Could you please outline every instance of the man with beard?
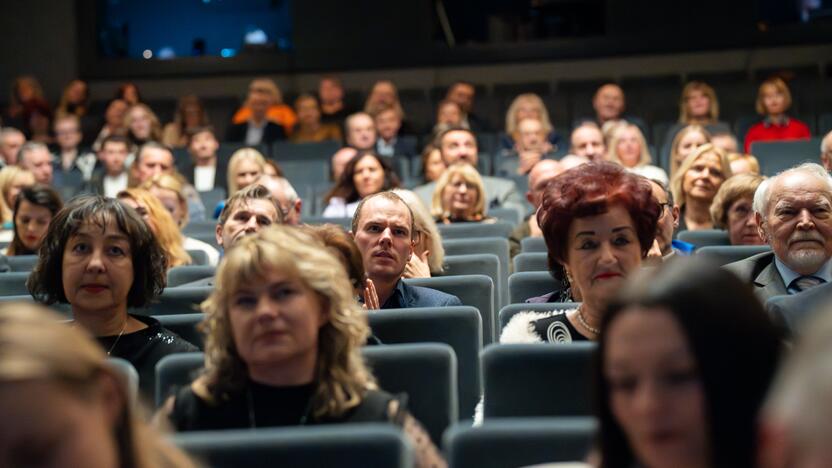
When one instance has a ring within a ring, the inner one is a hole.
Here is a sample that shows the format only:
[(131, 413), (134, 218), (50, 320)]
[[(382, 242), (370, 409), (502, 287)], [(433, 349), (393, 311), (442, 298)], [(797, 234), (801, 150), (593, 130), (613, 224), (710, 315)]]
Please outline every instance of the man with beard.
[(724, 267), (752, 285), (762, 302), (775, 295), (796, 294), (818, 285), (832, 281), (832, 186), (832, 180), (823, 167), (814, 163), (807, 163), (787, 170), (763, 182), (755, 193), (753, 205), (761, 236), (772, 248), (772, 252), (763, 253), (728, 265)]

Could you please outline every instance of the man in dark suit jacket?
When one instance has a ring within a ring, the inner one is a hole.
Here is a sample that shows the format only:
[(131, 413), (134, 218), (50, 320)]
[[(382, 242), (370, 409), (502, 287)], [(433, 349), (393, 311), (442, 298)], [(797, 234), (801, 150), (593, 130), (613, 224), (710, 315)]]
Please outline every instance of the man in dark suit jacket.
[(753, 286), (758, 297), (764, 302), (775, 295), (796, 294), (808, 288), (832, 281), (832, 189), (832, 180), (823, 167), (812, 162), (785, 171), (763, 182), (757, 190), (754, 201), (754, 210), (761, 237), (767, 240), (773, 251), (756, 255), (724, 267)]
[(363, 294), (364, 302), (368, 309), (380, 309), (453, 306), (462, 304), (459, 298), (430, 288), (411, 286), (404, 283), (402, 279), (406, 266), (413, 256), (413, 248), (415, 244), (415, 232), (412, 212), (407, 204), (397, 195), (390, 192), (381, 192), (364, 198), (359, 204), (353, 217), (351, 233), (362, 256), (363, 264), (368, 280)]
[(457, 81), (449, 87), (445, 98), (456, 103), (462, 111), (464, 116), (462, 121), (475, 133), (492, 131), (491, 125), (483, 119), (473, 113), (473, 109), (476, 90), (473, 84), (465, 81)]
[(391, 106), (383, 107), (376, 112), (374, 119), (378, 137), (375, 144), (376, 153), (382, 156), (391, 157), (404, 157), (409, 158), (415, 155), (417, 150), (414, 139), (403, 138), (400, 132), (401, 128), (403, 115), (401, 107), (397, 105), (389, 105)]
[(189, 184), (193, 185), (197, 191), (208, 191), (218, 187), (227, 191), (227, 161), (218, 157), (217, 152), (219, 144), (211, 127), (200, 127), (189, 132), (188, 152), (191, 157), (184, 161), (177, 161), (178, 170), (184, 175)]
[(819, 312), (820, 307), (828, 305), (832, 300), (832, 283), (827, 283), (798, 294), (772, 297), (766, 303), (766, 307), (773, 320), (791, 335), (798, 331), (802, 324)]
[(226, 141), (233, 142), (242, 142), (247, 145), (254, 146), (259, 145), (263, 143), (270, 144), (276, 141), (286, 139), (286, 135), (283, 127), (267, 119), (267, 113), (270, 102), (269, 97), (263, 93), (255, 92), (251, 92), (246, 103), (251, 110), (251, 116), (248, 121), (244, 123), (231, 125), (227, 128)]

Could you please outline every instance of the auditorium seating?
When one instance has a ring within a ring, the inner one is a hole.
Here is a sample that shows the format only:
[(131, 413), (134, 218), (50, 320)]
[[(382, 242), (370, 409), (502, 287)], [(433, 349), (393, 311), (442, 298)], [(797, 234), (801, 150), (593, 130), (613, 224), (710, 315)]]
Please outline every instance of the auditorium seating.
[(443, 239), (464, 239), (488, 237), (495, 237), (508, 238), (511, 232), (514, 228), (514, 225), (504, 221), (500, 221), (492, 224), (482, 223), (472, 223), (438, 224), (437, 226)]
[(432, 288), (458, 297), (463, 305), (475, 307), (481, 314), (483, 330), (483, 344), (490, 344), (494, 339), (495, 311), (493, 307), (495, 290), (491, 278), (483, 275), (464, 275), (455, 276), (409, 279), (404, 280), (407, 284)]
[(173, 267), (168, 270), (167, 275), (167, 287), (172, 288), (205, 278), (214, 276), (215, 271), (215, 267), (203, 265), (182, 265), (184, 266)]
[(742, 260), (761, 253), (771, 251), (770, 245), (748, 246), (732, 246), (708, 246), (696, 250), (696, 255), (702, 256), (712, 260), (719, 265), (723, 265)]
[(204, 339), (203, 334), (198, 330), (198, 326), (206, 316), (202, 313), (186, 313), (175, 315), (159, 315), (154, 317), (160, 322), (163, 327), (175, 333), (187, 341), (197, 346), (200, 350), (204, 350)]
[(791, 167), (806, 162), (819, 162), (820, 146), (821, 138), (812, 138), (807, 140), (756, 142), (752, 143), (750, 150), (751, 154), (755, 155), (760, 165), (760, 170), (762, 175), (771, 176)]
[(20, 255), (16, 256), (7, 256), (10, 268), (12, 272), (24, 272), (28, 273), (32, 271), (37, 262), (38, 256), (36, 255)]
[(4, 296), (27, 295), (30, 294), (25, 283), (29, 276), (30, 272), (26, 271), (20, 271), (18, 272), (9, 272), (0, 274), (0, 295)]
[(547, 248), (543, 237), (526, 237), (521, 240), (521, 252), (526, 253), (547, 252)]
[(507, 298), (502, 296), (502, 291), (505, 291), (507, 286), (507, 280), (511, 266), (509, 258), (509, 246), (507, 238), (489, 237), (484, 237), (480, 238), (452, 239), (443, 241), (446, 255), (456, 255), (471, 254), (490, 253), (495, 255), (500, 259), (501, 275), (500, 282), (495, 285), (498, 303), (502, 305), (507, 304)]
[(581, 302), (550, 302), (546, 303), (524, 303), (510, 304), (502, 308), (499, 312), (499, 322), (497, 332), (499, 337), (503, 329), (517, 313), (525, 311), (544, 312), (567, 309), (573, 309), (579, 306)]
[(546, 252), (530, 252), (528, 253), (520, 253), (512, 259), (514, 272), (537, 271), (548, 271), (548, 256)]
[(501, 273), (500, 263), (498, 257), (492, 254), (472, 254), (470, 255), (447, 255), (444, 259), (444, 270), (442, 276), (455, 276), (476, 274), (490, 276), (495, 287), (493, 306), (493, 310), (498, 310), (500, 306), (499, 296), (501, 292), (496, 289), (500, 283)]
[(528, 272), (520, 272), (512, 274), (509, 278), (508, 283), (509, 304), (514, 304), (521, 303), (530, 298), (540, 296), (562, 288), (562, 284), (555, 280), (548, 271), (532, 271)]
[(728, 232), (723, 230), (699, 230), (689, 231), (685, 230), (679, 232), (677, 236), (679, 240), (690, 243), (699, 248), (707, 246), (725, 246), (730, 245), (730, 242)]
[(108, 357), (107, 362), (116, 372), (122, 379), (131, 401), (136, 402), (138, 397), (139, 383), (139, 376), (137, 371), (133, 365), (125, 359), (113, 357)]

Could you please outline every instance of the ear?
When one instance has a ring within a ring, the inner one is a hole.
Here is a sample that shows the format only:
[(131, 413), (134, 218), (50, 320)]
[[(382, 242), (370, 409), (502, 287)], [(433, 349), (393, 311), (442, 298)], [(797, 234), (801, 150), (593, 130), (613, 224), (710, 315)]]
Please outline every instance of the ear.
[(757, 223), (757, 227), (759, 235), (766, 243), (770, 243), (770, 239), (767, 230), (768, 228), (760, 213), (756, 211), (754, 215)]
[(302, 208), (302, 201), (299, 197), (295, 202), (293, 208), (295, 212), (300, 213)]
[(216, 241), (218, 245), (219, 246), (224, 248), (222, 240), (222, 225), (218, 223), (215, 229), (215, 235)]
[(674, 223), (673, 222), (674, 229), (679, 227), (680, 217), (680, 211), (679, 206), (674, 204), (671, 210), (671, 211), (673, 217)]
[(526, 192), (525, 196), (527, 201), (533, 206), (534, 206), (533, 197), (531, 190), (530, 190)]

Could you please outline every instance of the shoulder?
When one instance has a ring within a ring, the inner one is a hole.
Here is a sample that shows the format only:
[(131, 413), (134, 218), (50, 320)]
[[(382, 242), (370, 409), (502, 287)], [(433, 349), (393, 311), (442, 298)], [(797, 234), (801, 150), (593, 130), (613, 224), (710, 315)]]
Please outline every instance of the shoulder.
[(200, 350), (191, 343), (185, 340), (175, 333), (163, 327), (159, 321), (153, 317), (143, 316), (133, 316), (133, 317), (149, 326), (144, 330), (148, 336), (148, 346), (153, 347), (156, 353), (168, 354), (182, 352), (196, 352)]
[(760, 271), (774, 261), (774, 252), (764, 252), (736, 262), (725, 265), (723, 268), (735, 274), (744, 280), (753, 280)]
[(443, 306), (462, 305), (461, 300), (456, 296), (434, 289), (425, 287), (409, 285), (403, 282), (402, 286), (406, 294), (410, 296), (408, 299), (409, 306), (414, 307), (420, 306), (424, 307)]

